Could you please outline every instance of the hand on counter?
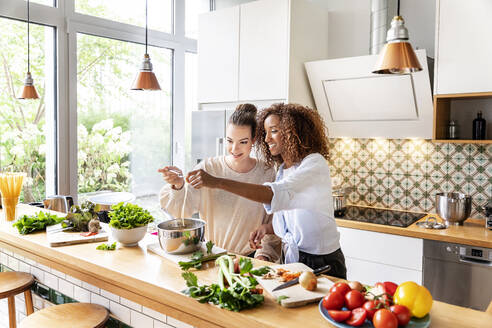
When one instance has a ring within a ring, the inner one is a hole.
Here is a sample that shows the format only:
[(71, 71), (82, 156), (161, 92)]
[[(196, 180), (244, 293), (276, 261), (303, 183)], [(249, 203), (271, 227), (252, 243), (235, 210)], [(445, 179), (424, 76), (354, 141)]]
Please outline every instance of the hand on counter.
[(158, 169), (158, 172), (162, 173), (163, 177), (165, 181), (173, 186), (173, 188), (178, 190), (182, 188), (184, 184), (183, 174), (181, 170), (177, 167), (173, 166), (165, 166), (164, 168)]
[(268, 224), (264, 224), (257, 228), (255, 231), (251, 232), (249, 239), (249, 243), (251, 248), (254, 249), (258, 249), (262, 248), (261, 243), (261, 242), (263, 238), (266, 234), (272, 234), (274, 233), (272, 224), (270, 223)]

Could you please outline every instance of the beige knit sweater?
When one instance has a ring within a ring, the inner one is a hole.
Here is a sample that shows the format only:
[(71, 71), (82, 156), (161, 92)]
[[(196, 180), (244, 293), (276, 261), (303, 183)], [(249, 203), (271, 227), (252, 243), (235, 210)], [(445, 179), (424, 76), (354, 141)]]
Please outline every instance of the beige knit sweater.
[[(180, 190), (175, 190), (169, 185), (165, 185), (160, 192), (160, 206), (177, 219), (182, 216), (189, 217), (198, 212), (201, 218), (208, 223), (205, 229), (205, 236), (207, 240), (212, 240), (216, 245), (236, 254), (247, 255), (253, 252), (248, 243), (250, 233), (262, 224), (270, 222), (272, 218), (271, 215), (267, 215), (262, 204), (238, 196), (220, 189), (214, 189), (206, 188), (196, 189), (187, 184)], [(225, 155), (207, 159), (198, 164), (194, 169), (203, 169), (211, 175), (248, 183), (261, 184), (274, 181), (276, 172), (271, 168), (267, 168), (260, 160), (253, 169), (246, 173), (239, 173), (232, 170), (225, 162)], [(262, 241), (262, 248), (256, 251), (255, 256), (265, 256), (273, 262), (278, 261), (281, 240), (274, 235), (266, 235)]]

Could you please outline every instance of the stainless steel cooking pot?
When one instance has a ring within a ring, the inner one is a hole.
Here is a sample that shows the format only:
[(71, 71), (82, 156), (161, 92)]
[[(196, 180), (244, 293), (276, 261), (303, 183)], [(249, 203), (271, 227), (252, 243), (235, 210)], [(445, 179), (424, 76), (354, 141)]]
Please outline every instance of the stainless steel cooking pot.
[(169, 254), (180, 254), (189, 253), (198, 250), (204, 240), (204, 235), (206, 222), (199, 219), (185, 218), (187, 219), (175, 219), (162, 222), (157, 226), (159, 243), (162, 249)]
[(436, 209), (437, 213), (445, 222), (447, 226), (452, 225), (463, 225), (463, 222), (471, 215), (472, 200), (471, 196), (466, 195), (462, 193), (436, 193)]
[(346, 196), (351, 188), (345, 187), (334, 187), (332, 192), (333, 200), (334, 213), (336, 217), (339, 217), (343, 216), (346, 209)]

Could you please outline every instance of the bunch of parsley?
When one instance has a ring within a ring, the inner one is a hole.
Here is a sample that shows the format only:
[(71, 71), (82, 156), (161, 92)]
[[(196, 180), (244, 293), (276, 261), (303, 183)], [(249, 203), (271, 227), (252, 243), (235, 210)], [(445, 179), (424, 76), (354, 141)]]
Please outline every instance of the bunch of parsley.
[(38, 212), (37, 214), (29, 216), (30, 215), (24, 215), (17, 221), (12, 225), (17, 228), (20, 234), (24, 235), (39, 230), (44, 230), (46, 226), (57, 224), (63, 221), (64, 219), (63, 217), (59, 217), (55, 215), (45, 212)]

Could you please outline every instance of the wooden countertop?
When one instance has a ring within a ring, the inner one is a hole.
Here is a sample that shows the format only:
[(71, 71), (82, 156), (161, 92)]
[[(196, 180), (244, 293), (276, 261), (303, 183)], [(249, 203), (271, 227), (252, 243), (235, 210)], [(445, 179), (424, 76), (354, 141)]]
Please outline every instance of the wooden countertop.
[(336, 219), (337, 225), (340, 227), (352, 228), (357, 229), (392, 234), (411, 237), (433, 240), (461, 244), (488, 248), (492, 248), (492, 230), (486, 229), (484, 221), (479, 219), (467, 219), (462, 226), (451, 226), (445, 229), (438, 230), (436, 229), (426, 229), (418, 227), (416, 223), (421, 221), (425, 221), (429, 216), (438, 217), (437, 214), (427, 214), (426, 216), (406, 228), (356, 221), (340, 219)]
[[(24, 236), (18, 234), (17, 230), (12, 227), (10, 222), (1, 222), (0, 227), (0, 246), (82, 280), (197, 327), (304, 327), (330, 327), (331, 325), (320, 315), (316, 304), (293, 309), (284, 308), (278, 305), (272, 297), (265, 295), (265, 302), (261, 307), (236, 313), (221, 309), (208, 304), (201, 304), (179, 292), (185, 287), (179, 267), (174, 263), (152, 253), (148, 253), (143, 245), (128, 248), (120, 247), (114, 252), (96, 251), (97, 243), (74, 245), (55, 248), (49, 247), (44, 231)], [(432, 327), (486, 327), (492, 320), (492, 315), (487, 313), (455, 306), (435, 301), (431, 311)], [(200, 284), (216, 282), (217, 270), (212, 264), (208, 264), (204, 270), (196, 271)], [(34, 213), (40, 210), (26, 205), (19, 205), (20, 214)], [(260, 261), (256, 261), (258, 265), (265, 264)]]

